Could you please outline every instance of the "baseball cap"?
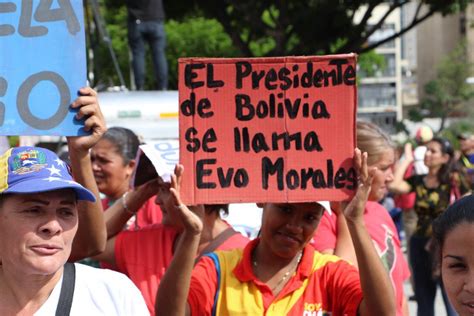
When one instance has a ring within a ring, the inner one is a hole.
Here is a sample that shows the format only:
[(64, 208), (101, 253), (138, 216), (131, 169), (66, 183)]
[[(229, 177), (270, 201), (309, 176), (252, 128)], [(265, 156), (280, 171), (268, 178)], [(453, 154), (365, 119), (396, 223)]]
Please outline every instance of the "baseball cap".
[(78, 200), (95, 201), (95, 196), (88, 190), (78, 183), (73, 180), (66, 163), (59, 158), (56, 154), (49, 150), (44, 148), (24, 146), (26, 147), (15, 147), (8, 150), (0, 157), (0, 194), (5, 194), (10, 193), (14, 194), (29, 193), (38, 193), (62, 189), (73, 189)]

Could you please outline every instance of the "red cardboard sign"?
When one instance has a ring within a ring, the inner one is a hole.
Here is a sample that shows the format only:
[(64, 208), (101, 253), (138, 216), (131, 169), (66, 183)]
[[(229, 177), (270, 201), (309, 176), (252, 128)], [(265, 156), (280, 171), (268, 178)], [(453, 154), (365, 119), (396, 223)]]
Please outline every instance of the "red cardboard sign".
[(185, 169), (181, 189), (181, 197), (186, 204), (209, 204), (239, 202), (304, 202), (322, 200), (340, 201), (350, 198), (356, 187), (356, 173), (352, 165), (352, 159), (355, 146), (355, 124), (357, 93), (356, 86), (356, 54), (310, 57), (294, 57), (227, 59), (187, 58), (179, 59), (179, 90), (180, 160)]

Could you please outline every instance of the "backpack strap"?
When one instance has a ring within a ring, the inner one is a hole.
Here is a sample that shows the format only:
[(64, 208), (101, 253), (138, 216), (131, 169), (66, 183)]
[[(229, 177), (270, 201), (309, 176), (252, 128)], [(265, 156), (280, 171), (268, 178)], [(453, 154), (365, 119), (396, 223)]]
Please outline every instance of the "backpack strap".
[(199, 261), (201, 257), (205, 254), (214, 252), (217, 248), (229, 238), (234, 235), (239, 233), (232, 228), (233, 227), (228, 227), (227, 229), (222, 232), (208, 244), (208, 246), (203, 249), (199, 255), (195, 260), (195, 264)]
[(69, 263), (69, 262), (64, 265), (63, 277), (59, 299), (55, 315), (58, 316), (68, 316), (70, 313), (73, 297), (75, 285), (75, 267), (74, 263)]
[(216, 253), (212, 253), (205, 254), (205, 256), (209, 257), (214, 263), (216, 271), (217, 281), (217, 287), (216, 292), (214, 296), (214, 302), (213, 307), (211, 313), (212, 316), (217, 316), (216, 312), (219, 295), (220, 290), (221, 270), (219, 259)]

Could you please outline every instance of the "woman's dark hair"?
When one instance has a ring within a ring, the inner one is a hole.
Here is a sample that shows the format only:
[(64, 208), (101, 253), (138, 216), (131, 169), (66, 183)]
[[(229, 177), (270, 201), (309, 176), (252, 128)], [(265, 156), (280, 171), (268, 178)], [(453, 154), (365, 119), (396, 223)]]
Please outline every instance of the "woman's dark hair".
[(229, 213), (229, 205), (227, 204), (217, 204), (213, 205), (207, 204), (203, 206), (205, 206), (205, 211), (207, 214), (216, 213), (220, 216), (221, 212), (225, 215), (228, 215)]
[(441, 214), (438, 218), (434, 220), (433, 225), (433, 236), (438, 254), (441, 255), (441, 250), (443, 246), (445, 241), (446, 235), (459, 225), (465, 222), (468, 223), (474, 223), (474, 196), (472, 194), (461, 198), (447, 208), (447, 210)]
[(107, 140), (117, 147), (117, 152), (123, 157), (124, 164), (128, 164), (131, 160), (135, 159), (138, 149), (140, 143), (138, 137), (134, 132), (129, 129), (121, 127), (113, 127), (108, 129), (101, 139)]
[(447, 163), (443, 164), (438, 172), (437, 177), (440, 184), (450, 184), (451, 180), (451, 173), (460, 171), (456, 166), (456, 162), (454, 158), (454, 150), (450, 142), (446, 139), (439, 137), (435, 137), (429, 142), (435, 142), (441, 145), (441, 153), (449, 155), (449, 159)]

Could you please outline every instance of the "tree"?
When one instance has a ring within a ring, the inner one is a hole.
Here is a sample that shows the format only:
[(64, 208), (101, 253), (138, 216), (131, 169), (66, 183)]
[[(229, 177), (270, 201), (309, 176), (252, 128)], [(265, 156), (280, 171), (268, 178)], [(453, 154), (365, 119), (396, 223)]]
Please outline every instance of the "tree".
[[(177, 65), (179, 57), (205, 57), (209, 56), (230, 57), (238, 56), (239, 52), (232, 44), (231, 40), (218, 20), (200, 17), (195, 11), (194, 14), (181, 18), (181, 20), (167, 19), (165, 26), (167, 37), (167, 46), (166, 51), (169, 69), (169, 89), (177, 89)], [(130, 85), (130, 74), (129, 51), (127, 37), (127, 11), (123, 1), (109, 0), (100, 0), (101, 14), (104, 19), (121, 71), (125, 76), (126, 85)], [(111, 59), (110, 52), (105, 44), (98, 31), (97, 22), (93, 17), (92, 8), (86, 5), (86, 20), (91, 22), (87, 33), (88, 48), (94, 51), (93, 58), (88, 65), (94, 76), (89, 78), (92, 85), (99, 90), (119, 84), (119, 79)], [(151, 88), (154, 78), (151, 70), (147, 72), (146, 88)], [(151, 65), (152, 61), (148, 53), (147, 58), (147, 65)]]
[[(376, 47), (397, 37), (411, 29), (435, 13), (448, 14), (464, 8), (474, 0), (427, 0), (419, 1), (415, 15), (406, 27), (384, 39), (369, 42), (369, 37), (382, 27), (390, 13), (409, 4), (410, 0), (364, 0), (360, 1), (350, 0), (278, 0), (274, 1), (264, 0), (177, 0), (164, 2), (168, 18), (167, 25), (184, 23), (189, 29), (182, 27), (176, 32), (168, 26), (167, 30), (173, 32), (174, 44), (170, 37), (167, 49), (171, 63), (175, 63), (177, 58), (186, 55), (186, 51), (192, 51), (195, 56), (270, 56), (307, 55), (354, 52), (361, 54), (372, 51)], [(126, 12), (123, 0), (100, 0), (101, 6), (112, 40), (113, 47), (117, 53), (122, 72), (128, 73), (128, 51), (126, 37)], [(181, 45), (180, 36), (190, 39), (195, 22), (199, 27), (205, 22), (199, 21), (187, 22), (194, 18), (205, 18), (221, 25), (218, 31), (203, 32), (209, 37), (200, 43), (214, 42), (215, 36), (220, 39), (226, 38), (225, 42), (230, 44), (214, 46), (217, 50), (213, 51), (208, 49), (200, 52), (206, 46), (196, 45), (196, 41), (189, 41), (191, 46), (182, 46), (185, 50), (177, 50), (174, 43)], [(117, 82), (107, 49), (98, 49), (94, 73), (96, 82)], [(387, 7), (386, 12), (379, 20), (374, 22), (370, 19), (375, 11), (382, 3)], [(172, 79), (177, 69), (170, 67), (171, 88), (176, 84)], [(364, 64), (370, 64), (375, 54), (369, 54), (365, 59)], [(363, 12), (359, 21), (355, 21), (356, 12)]]
[[(178, 75), (178, 58), (185, 57), (207, 57), (211, 56), (226, 57), (233, 57), (238, 55), (238, 51), (233, 47), (230, 38), (224, 31), (220, 23), (214, 19), (207, 19), (200, 17), (190, 17), (180, 22), (173, 20), (166, 21), (167, 45), (167, 59), (170, 70), (169, 79), (169, 89), (177, 89)], [(148, 75), (153, 75), (149, 71)]]
[(411, 120), (418, 121), (425, 117), (435, 117), (441, 119), (440, 127), (438, 133), (444, 129), (447, 117), (455, 116), (459, 117), (464, 116), (469, 113), (470, 107), (468, 101), (474, 97), (474, 91), (470, 84), (465, 81), (470, 76), (472, 68), (472, 64), (468, 61), (465, 44), (463, 42), (441, 61), (437, 68), (437, 74), (436, 78), (425, 85), (426, 96), (421, 102), (419, 108), (411, 110), (409, 114)]
[[(415, 14), (411, 21), (399, 31), (386, 38), (369, 43), (369, 37), (382, 27), (390, 13), (409, 4), (409, 0), (394, 0), (390, 1), (374, 0), (353, 1), (349, 0), (276, 0), (194, 0), (191, 6), (189, 0), (173, 1), (170, 10), (171, 14), (184, 15), (197, 10), (208, 17), (217, 19), (223, 26), (225, 31), (231, 38), (234, 46), (238, 48), (242, 56), (267, 56), (304, 55), (355, 52), (361, 54), (371, 50), (403, 34), (437, 12), (447, 14), (463, 9), (473, 0), (429, 0), (419, 1)], [(376, 8), (383, 4), (387, 6), (385, 14), (375, 22), (370, 20)], [(359, 21), (355, 20), (356, 12), (363, 12), (362, 17)]]

